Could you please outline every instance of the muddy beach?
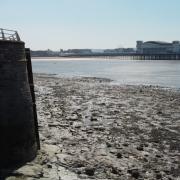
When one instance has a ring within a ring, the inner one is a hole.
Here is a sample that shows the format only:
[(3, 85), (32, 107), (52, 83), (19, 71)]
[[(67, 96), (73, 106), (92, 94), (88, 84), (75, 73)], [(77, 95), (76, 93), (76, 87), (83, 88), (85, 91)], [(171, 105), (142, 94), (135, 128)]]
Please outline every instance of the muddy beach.
[(35, 84), (40, 136), (41, 142), (41, 149), (36, 159), (9, 175), (6, 179), (10, 180), (19, 179), (26, 179), (30, 180), (37, 179), (67, 180), (106, 179), (124, 180), (137, 179), (148, 179), (152, 180), (157, 179), (171, 180), (180, 179), (180, 91), (151, 86), (120, 86), (111, 84), (111, 80), (107, 79), (93, 78), (59, 78), (44, 74), (35, 74), (34, 78)]

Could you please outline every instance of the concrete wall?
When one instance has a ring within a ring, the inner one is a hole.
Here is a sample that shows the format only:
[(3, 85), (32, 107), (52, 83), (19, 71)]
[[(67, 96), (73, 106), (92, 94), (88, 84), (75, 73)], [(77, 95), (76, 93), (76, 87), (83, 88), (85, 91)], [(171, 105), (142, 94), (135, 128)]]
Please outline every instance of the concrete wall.
[(37, 149), (37, 145), (35, 133), (35, 129), (33, 115), (32, 99), (28, 82), (27, 69), (26, 63), (24, 43), (20, 42), (4, 41), (0, 40), (0, 167), (10, 167), (17, 164), (23, 163), (27, 161), (32, 160), (36, 155)]

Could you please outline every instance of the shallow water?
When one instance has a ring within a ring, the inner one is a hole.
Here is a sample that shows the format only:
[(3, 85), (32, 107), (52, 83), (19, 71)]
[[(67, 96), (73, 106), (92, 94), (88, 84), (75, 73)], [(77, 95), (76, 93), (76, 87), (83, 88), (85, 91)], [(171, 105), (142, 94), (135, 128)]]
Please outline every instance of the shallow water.
[(43, 73), (56, 74), (60, 76), (70, 77), (75, 76), (95, 77), (108, 78), (114, 80), (114, 83), (120, 84), (141, 85), (139, 84), (148, 85), (156, 85), (165, 87), (169, 87), (180, 88), (180, 61), (170, 60), (160, 60), (162, 61), (154, 60), (156, 61), (150, 60), (143, 61), (141, 60), (129, 60), (107, 59), (103, 59), (97, 58), (99, 59), (85, 58), (79, 58), (75, 59), (70, 58), (66, 59), (32, 59), (33, 68), (33, 72), (38, 73)]

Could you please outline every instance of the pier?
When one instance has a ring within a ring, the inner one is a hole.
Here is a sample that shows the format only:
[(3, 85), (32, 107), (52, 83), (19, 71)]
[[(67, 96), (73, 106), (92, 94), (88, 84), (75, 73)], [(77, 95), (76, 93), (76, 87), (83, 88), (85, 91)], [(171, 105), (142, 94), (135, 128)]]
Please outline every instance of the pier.
[(138, 60), (180, 60), (180, 54), (140, 54), (137, 53), (133, 54), (125, 54), (119, 55), (119, 58), (123, 60), (123, 59)]
[(89, 54), (78, 54), (59, 56), (62, 57), (80, 57), (78, 58), (83, 57), (91, 57), (98, 58), (98, 57), (111, 59), (112, 58), (117, 58), (121, 60), (180, 60), (180, 54), (147, 54), (131, 53), (93, 53)]

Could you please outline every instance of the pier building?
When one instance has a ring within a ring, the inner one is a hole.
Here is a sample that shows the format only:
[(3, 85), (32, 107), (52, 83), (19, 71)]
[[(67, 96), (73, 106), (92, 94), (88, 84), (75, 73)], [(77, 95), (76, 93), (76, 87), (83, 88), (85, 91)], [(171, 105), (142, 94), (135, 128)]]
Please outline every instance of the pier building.
[(155, 41), (149, 41), (145, 42), (141, 41), (137, 41), (137, 46), (136, 44), (137, 52), (137, 53), (144, 54), (179, 54), (180, 52), (180, 41), (174, 41), (171, 43), (167, 42)]

